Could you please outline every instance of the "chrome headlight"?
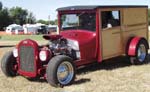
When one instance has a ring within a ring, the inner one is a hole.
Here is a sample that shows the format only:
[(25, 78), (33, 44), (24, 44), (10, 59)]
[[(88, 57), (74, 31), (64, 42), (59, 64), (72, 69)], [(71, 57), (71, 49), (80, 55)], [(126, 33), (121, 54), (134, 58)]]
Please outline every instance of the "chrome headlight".
[(18, 49), (15, 48), (13, 51), (13, 55), (14, 57), (18, 57)]
[(46, 61), (47, 59), (47, 55), (46, 51), (40, 51), (39, 56), (40, 60), (42, 61)]
[(79, 50), (79, 45), (78, 41), (69, 39), (67, 39), (68, 43), (68, 47), (69, 45), (72, 49), (80, 51)]
[(52, 56), (51, 51), (49, 50), (41, 50), (39, 53), (39, 57), (41, 61), (45, 61), (49, 60)]

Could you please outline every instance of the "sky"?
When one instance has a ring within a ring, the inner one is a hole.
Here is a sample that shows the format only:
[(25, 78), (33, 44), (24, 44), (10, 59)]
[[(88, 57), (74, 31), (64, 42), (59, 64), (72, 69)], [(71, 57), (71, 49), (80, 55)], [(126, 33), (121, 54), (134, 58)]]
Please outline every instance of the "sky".
[(150, 0), (0, 0), (3, 4), (4, 7), (8, 7), (9, 8), (18, 6), (24, 8), (22, 9), (26, 9), (33, 13), (37, 20), (41, 19), (48, 20), (49, 20), (49, 16), (50, 16), (50, 20), (55, 20), (57, 18), (57, 14), (56, 9), (62, 7), (78, 5), (148, 5), (150, 8)]

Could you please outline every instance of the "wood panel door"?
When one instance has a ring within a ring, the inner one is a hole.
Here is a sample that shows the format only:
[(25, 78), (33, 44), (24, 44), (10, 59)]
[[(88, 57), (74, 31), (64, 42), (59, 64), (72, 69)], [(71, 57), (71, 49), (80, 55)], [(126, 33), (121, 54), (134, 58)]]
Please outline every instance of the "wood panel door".
[(101, 43), (102, 49), (102, 55), (103, 59), (106, 59), (120, 55), (122, 52), (122, 44), (121, 40), (122, 42), (121, 35), (121, 31), (120, 27), (115, 27), (117, 28), (111, 28), (103, 30), (102, 31), (101, 33), (102, 39), (101, 38), (102, 43), (101, 41), (102, 45)]
[(103, 60), (106, 59), (117, 56), (121, 55), (123, 53), (122, 44), (123, 43), (122, 40), (122, 33), (121, 29), (122, 21), (122, 9), (110, 8), (112, 9), (104, 9), (100, 10), (101, 27), (100, 32), (101, 30), (100, 34), (101, 32), (101, 51)]

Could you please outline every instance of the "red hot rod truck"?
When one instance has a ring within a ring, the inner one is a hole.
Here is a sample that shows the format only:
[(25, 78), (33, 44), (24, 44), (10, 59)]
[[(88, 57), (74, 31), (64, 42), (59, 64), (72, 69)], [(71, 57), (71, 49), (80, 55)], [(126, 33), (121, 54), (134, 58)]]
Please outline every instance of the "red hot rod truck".
[(39, 46), (37, 42), (30, 39), (26, 39), (19, 42), (14, 50), (6, 53), (3, 57), (1, 61), (1, 68), (4, 74), (9, 77), (13, 77), (19, 75), (25, 76), (31, 78), (40, 78), (40, 77), (44, 78), (53, 86), (63, 86), (71, 84), (75, 80), (76, 70), (79, 66), (81, 66), (96, 62), (101, 62), (106, 59), (122, 55), (128, 56), (131, 63), (134, 64), (141, 64), (145, 62), (148, 54), (149, 45), (148, 44), (148, 19), (147, 15), (148, 11), (148, 6), (133, 6), (77, 6), (65, 7), (57, 9), (58, 13), (58, 17), (59, 35), (45, 35), (42, 37), (50, 42), (44, 46)]

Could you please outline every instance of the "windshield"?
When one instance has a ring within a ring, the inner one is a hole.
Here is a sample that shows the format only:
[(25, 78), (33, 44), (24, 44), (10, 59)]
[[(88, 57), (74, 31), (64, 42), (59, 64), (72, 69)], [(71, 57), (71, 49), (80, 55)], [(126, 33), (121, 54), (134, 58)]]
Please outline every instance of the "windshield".
[(81, 12), (83, 13), (69, 14), (65, 14), (61, 15), (61, 30), (65, 30), (76, 29), (86, 30), (91, 31), (95, 31), (96, 27), (96, 21), (95, 17), (96, 19), (96, 14), (94, 13), (89, 13)]

